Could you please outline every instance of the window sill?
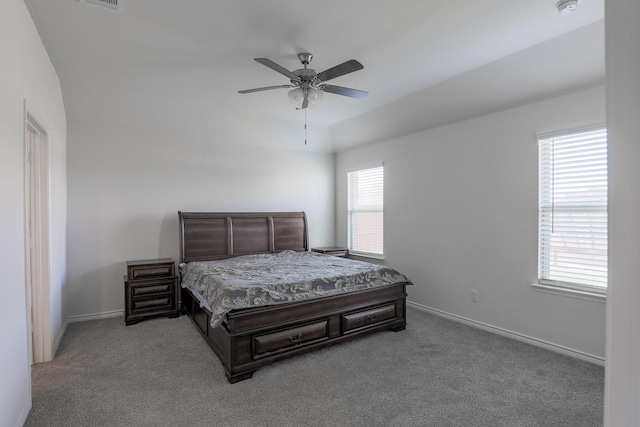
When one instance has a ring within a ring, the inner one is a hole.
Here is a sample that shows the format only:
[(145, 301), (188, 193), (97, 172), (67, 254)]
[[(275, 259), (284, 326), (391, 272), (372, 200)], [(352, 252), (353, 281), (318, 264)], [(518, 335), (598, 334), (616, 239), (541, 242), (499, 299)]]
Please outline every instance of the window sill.
[(558, 295), (566, 296), (575, 298), (582, 299), (599, 302), (606, 302), (606, 293), (591, 292), (583, 290), (568, 288), (557, 286), (548, 285), (537, 283), (533, 283), (532, 285), (536, 291)]

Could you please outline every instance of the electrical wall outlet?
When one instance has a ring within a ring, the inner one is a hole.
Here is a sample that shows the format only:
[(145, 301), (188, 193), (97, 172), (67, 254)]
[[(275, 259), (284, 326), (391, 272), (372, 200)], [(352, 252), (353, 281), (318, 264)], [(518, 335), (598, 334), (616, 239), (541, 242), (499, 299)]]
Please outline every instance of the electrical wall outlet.
[(471, 301), (476, 302), (478, 302), (478, 290), (472, 289), (471, 292)]

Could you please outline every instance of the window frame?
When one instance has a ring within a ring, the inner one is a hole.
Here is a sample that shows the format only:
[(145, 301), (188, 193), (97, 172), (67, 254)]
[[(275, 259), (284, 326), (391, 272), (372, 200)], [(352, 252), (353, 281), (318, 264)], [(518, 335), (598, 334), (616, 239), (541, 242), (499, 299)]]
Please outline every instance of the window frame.
[[(376, 164), (347, 171), (347, 247), (350, 254), (358, 256), (379, 259), (384, 259), (384, 164)], [(379, 206), (371, 208), (353, 208), (352, 179), (352, 175), (360, 173), (374, 170), (379, 168), (381, 172), (380, 183), (381, 199), (383, 200)], [(381, 243), (381, 252), (370, 251), (354, 248), (353, 235), (353, 219), (355, 214), (360, 213), (368, 213), (380, 213), (382, 217), (380, 221), (380, 227), (379, 231)]]
[[(538, 243), (537, 254), (538, 258), (537, 283), (533, 285), (542, 290), (552, 291), (556, 289), (562, 293), (575, 293), (579, 295), (592, 295), (600, 297), (606, 296), (608, 287), (609, 267), (607, 252), (605, 256), (605, 286), (561, 280), (555, 280), (548, 277), (544, 277), (543, 270), (545, 270), (543, 259), (545, 252), (544, 245), (545, 233), (543, 229), (543, 210), (549, 206), (543, 207), (543, 198), (545, 197), (543, 188), (544, 182), (550, 178), (543, 176), (542, 144), (554, 139), (561, 139), (593, 132), (604, 132), (605, 143), (607, 150), (603, 160), (606, 169), (604, 173), (606, 183), (606, 199), (604, 207), (596, 203), (589, 205), (592, 210), (586, 212), (605, 214), (605, 242), (608, 242), (608, 168), (608, 140), (607, 129), (604, 123), (589, 127), (572, 129), (560, 132), (536, 135), (538, 150), (539, 173), (538, 178), (538, 223), (537, 227)], [(566, 212), (585, 212), (585, 205), (580, 205), (581, 201), (574, 204), (564, 205), (562, 209)], [(554, 174), (557, 172), (553, 165), (545, 167), (552, 169), (551, 175), (552, 186), (557, 185)], [(550, 220), (554, 223), (554, 212), (552, 211)], [(552, 231), (548, 231), (548, 238), (550, 241)], [(555, 195), (551, 194), (551, 199), (555, 202)], [(590, 229), (591, 234), (596, 233)], [(547, 257), (550, 251), (546, 253)]]

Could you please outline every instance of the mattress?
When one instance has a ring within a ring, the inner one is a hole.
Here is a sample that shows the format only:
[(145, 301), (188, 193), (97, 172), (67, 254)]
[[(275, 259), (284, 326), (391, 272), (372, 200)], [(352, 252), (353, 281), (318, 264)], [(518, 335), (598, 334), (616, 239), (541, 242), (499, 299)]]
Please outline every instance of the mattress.
[(211, 313), (211, 326), (216, 327), (229, 310), (279, 304), (300, 300), (318, 298), (404, 282), (411, 285), (407, 277), (391, 268), (381, 265), (305, 251), (284, 251), (279, 253), (248, 255), (213, 261), (198, 261), (180, 265), (182, 286), (190, 289), (203, 306)]

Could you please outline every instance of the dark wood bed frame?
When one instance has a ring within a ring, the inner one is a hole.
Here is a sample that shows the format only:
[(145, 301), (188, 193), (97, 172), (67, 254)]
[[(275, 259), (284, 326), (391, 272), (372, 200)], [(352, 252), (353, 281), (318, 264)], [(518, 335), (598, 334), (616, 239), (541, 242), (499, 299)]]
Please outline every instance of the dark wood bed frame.
[[(202, 308), (189, 290), (181, 288), (181, 306), (224, 366), (228, 380), (232, 383), (250, 378), (256, 370), (267, 364), (377, 331), (386, 330), (400, 331), (406, 328), (406, 282), (393, 285), (311, 300), (298, 301), (279, 305), (250, 308), (230, 311), (223, 322), (213, 329), (210, 324), (210, 313)], [(187, 263), (192, 261), (215, 260), (250, 254), (279, 252), (284, 250), (309, 251), (307, 218), (304, 212), (274, 213), (206, 213), (178, 212), (180, 229), (180, 262)]]

